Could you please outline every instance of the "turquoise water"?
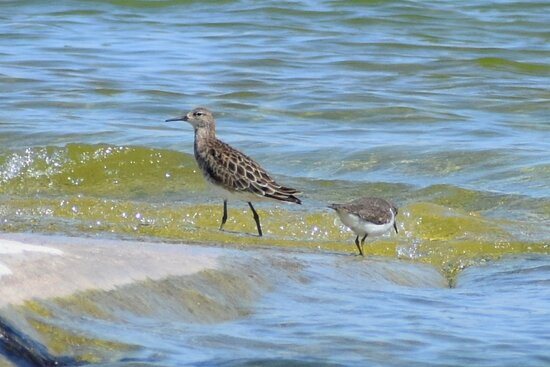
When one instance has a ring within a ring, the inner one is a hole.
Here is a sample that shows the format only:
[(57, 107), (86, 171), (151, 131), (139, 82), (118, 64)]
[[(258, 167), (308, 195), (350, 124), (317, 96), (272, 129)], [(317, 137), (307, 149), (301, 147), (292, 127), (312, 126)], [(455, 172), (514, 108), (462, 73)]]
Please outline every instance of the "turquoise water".
[[(191, 1), (114, 0), (108, 1), (3, 1), (0, 5), (0, 232), (27, 232), (212, 244), (353, 252), (352, 236), (325, 207), (328, 202), (349, 200), (366, 194), (390, 198), (400, 206), (399, 235), (389, 235), (370, 245), (367, 253), (388, 260), (396, 259), (431, 264), (453, 285), (465, 269), (510, 255), (522, 258), (541, 253), (542, 269), (547, 269), (550, 244), (550, 78), (550, 6), (544, 2), (524, 1), (293, 1), (258, 3), (250, 1)], [(282, 182), (303, 191), (303, 206), (258, 205), (266, 236), (262, 240), (245, 234), (254, 232), (253, 219), (243, 203), (231, 203), (226, 233), (217, 232), (222, 204), (206, 187), (192, 157), (193, 134), (189, 125), (162, 122), (201, 104), (216, 112), (218, 136), (255, 158)], [(488, 336), (474, 325), (458, 338), (439, 343), (438, 338), (428, 340), (440, 353), (442, 365), (470, 365), (461, 351)], [(515, 361), (527, 365), (545, 365), (549, 356), (536, 354), (541, 344), (548, 344), (547, 330), (533, 336), (527, 329), (502, 328), (497, 332), (514, 345), (522, 345), (523, 336), (531, 341)], [(523, 289), (523, 271), (512, 274), (518, 299), (524, 295), (537, 310), (548, 302), (543, 296), (548, 290), (548, 282), (536, 282)], [(401, 306), (384, 299), (376, 299), (378, 309), (407, 309), (425, 314), (443, 312), (405, 299)], [(510, 293), (499, 304), (481, 303), (481, 308), (495, 306), (492, 325), (523, 316), (504, 306)], [(401, 332), (390, 311), (376, 316), (387, 321), (388, 339)], [(240, 357), (269, 358), (271, 348), (249, 347)], [(171, 351), (154, 363), (179, 365), (186, 356)], [(372, 336), (373, 353), (385, 353), (394, 346)], [(317, 329), (330, 328), (330, 319), (343, 304), (320, 316)], [(454, 308), (472, 300), (458, 290), (452, 307), (459, 321), (463, 315)], [(347, 287), (341, 296), (357, 306), (362, 302)], [(412, 355), (393, 364), (410, 364), (417, 357), (421, 364), (435, 362)], [(497, 351), (479, 365), (501, 365)], [(439, 329), (442, 317), (426, 318), (428, 328)], [(324, 299), (322, 284), (310, 290), (313, 299)], [(302, 354), (325, 359), (329, 356), (315, 348)], [(335, 363), (356, 363), (347, 350)], [(267, 335), (250, 327), (246, 330), (251, 340)], [(500, 295), (498, 286), (489, 282), (482, 287)], [(337, 336), (354, 330), (352, 317), (347, 329), (340, 329)], [(433, 297), (431, 292), (412, 290), (419, 297)], [(444, 299), (450, 290), (436, 291), (435, 298)], [(351, 335), (351, 344), (358, 345), (365, 339)], [(280, 309), (266, 325), (282, 318)], [(155, 342), (162, 344), (170, 338), (160, 334)], [(304, 325), (297, 324), (292, 330), (300, 335)], [(205, 354), (219, 347), (215, 343)]]

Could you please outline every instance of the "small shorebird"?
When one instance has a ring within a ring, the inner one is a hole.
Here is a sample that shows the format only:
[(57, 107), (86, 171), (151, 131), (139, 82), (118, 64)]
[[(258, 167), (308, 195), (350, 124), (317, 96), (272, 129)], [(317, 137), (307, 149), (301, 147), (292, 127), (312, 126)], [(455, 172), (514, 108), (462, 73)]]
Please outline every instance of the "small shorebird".
[(227, 218), (227, 199), (238, 199), (247, 201), (253, 214), (259, 237), (263, 236), (259, 217), (251, 201), (270, 199), (301, 204), (301, 200), (293, 195), (301, 193), (292, 188), (282, 186), (276, 183), (264, 169), (256, 162), (246, 155), (227, 144), (217, 139), (215, 132), (215, 122), (212, 112), (205, 108), (199, 107), (180, 117), (166, 120), (166, 122), (175, 121), (186, 121), (194, 127), (195, 136), (194, 141), (194, 156), (205, 178), (216, 188), (221, 188), (222, 194), (224, 198), (221, 224), (219, 229), (222, 230)]
[[(391, 203), (381, 198), (364, 197), (344, 204), (332, 204), (328, 207), (335, 210), (343, 224), (350, 228), (356, 235), (355, 243), (359, 251), (360, 255), (364, 256), (363, 249), (364, 242), (368, 235), (380, 235), (386, 233), (392, 226), (397, 234), (398, 232), (396, 218), (398, 211), (397, 207)], [(360, 243), (358, 237), (363, 236)]]

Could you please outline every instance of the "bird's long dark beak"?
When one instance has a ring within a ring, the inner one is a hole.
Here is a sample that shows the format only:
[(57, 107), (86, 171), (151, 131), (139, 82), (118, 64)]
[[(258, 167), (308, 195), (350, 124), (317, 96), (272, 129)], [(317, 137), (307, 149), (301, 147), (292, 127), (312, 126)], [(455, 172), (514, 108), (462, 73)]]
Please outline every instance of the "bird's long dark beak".
[(165, 120), (165, 122), (182, 121), (186, 121), (188, 120), (187, 116), (180, 116), (182, 117), (173, 118)]
[(396, 221), (395, 220), (393, 226), (397, 235), (398, 231), (398, 230)]

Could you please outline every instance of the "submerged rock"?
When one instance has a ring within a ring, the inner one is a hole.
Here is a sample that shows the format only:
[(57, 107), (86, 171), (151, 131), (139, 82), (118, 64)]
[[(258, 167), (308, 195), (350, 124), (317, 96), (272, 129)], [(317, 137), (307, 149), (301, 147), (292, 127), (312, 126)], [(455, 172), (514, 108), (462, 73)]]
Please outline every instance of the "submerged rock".
[[(5, 358), (16, 366), (30, 366), (43, 367), (76, 365), (77, 363), (74, 359), (67, 357), (57, 357), (50, 354), (45, 347), (30, 338), (13, 327), (6, 321), (0, 318), (0, 356)], [(2, 365), (2, 359), (0, 359), (0, 365)]]

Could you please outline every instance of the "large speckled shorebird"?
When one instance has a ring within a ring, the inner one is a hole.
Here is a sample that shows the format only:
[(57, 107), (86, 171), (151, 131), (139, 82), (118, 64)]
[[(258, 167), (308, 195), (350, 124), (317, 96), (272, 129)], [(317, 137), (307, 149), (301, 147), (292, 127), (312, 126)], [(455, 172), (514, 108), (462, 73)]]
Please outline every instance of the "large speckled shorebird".
[[(396, 218), (398, 211), (397, 207), (393, 204), (381, 198), (364, 197), (344, 204), (332, 204), (328, 207), (335, 210), (343, 224), (350, 228), (356, 235), (355, 243), (359, 251), (360, 255), (364, 256), (363, 245), (366, 238), (370, 235), (380, 235), (385, 233), (393, 227), (396, 233), (398, 233)], [(359, 236), (362, 236), (361, 242), (359, 244)]]
[(186, 121), (194, 127), (195, 136), (194, 143), (194, 156), (205, 178), (216, 188), (222, 189), (221, 193), (224, 198), (221, 224), (219, 229), (222, 230), (227, 218), (227, 199), (238, 199), (247, 201), (253, 214), (259, 236), (263, 235), (259, 217), (251, 201), (270, 199), (301, 204), (301, 200), (293, 195), (301, 193), (294, 189), (277, 184), (263, 168), (251, 158), (217, 138), (215, 132), (215, 122), (212, 112), (205, 108), (199, 107), (180, 117), (166, 120), (166, 122), (175, 121)]

